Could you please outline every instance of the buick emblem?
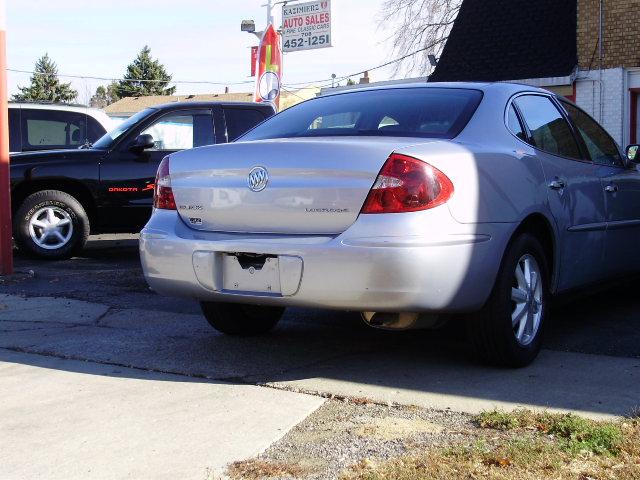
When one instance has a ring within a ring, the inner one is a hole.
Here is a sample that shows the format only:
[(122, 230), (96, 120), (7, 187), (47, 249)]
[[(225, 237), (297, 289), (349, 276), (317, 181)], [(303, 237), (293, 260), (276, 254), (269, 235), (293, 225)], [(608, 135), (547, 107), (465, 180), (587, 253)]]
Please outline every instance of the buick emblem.
[(252, 169), (249, 174), (247, 180), (247, 184), (250, 189), (255, 192), (259, 192), (265, 189), (268, 183), (269, 179), (267, 170), (264, 167), (258, 166)]

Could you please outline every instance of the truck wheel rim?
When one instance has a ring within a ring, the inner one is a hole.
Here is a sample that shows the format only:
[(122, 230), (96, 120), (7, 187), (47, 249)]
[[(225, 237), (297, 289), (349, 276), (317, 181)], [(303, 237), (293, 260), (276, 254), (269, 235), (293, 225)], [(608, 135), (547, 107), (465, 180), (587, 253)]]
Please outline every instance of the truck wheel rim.
[(44, 249), (53, 250), (64, 247), (70, 240), (73, 234), (73, 223), (71, 217), (68, 212), (60, 208), (51, 206), (42, 208), (32, 215), (29, 221), (29, 231), (31, 238), (35, 244)]
[(513, 286), (511, 292), (511, 300), (513, 307), (511, 318), (513, 331), (517, 341), (522, 346), (527, 346), (535, 340), (539, 330), (544, 309), (542, 277), (539, 265), (535, 258), (530, 253), (522, 256), (516, 265)]

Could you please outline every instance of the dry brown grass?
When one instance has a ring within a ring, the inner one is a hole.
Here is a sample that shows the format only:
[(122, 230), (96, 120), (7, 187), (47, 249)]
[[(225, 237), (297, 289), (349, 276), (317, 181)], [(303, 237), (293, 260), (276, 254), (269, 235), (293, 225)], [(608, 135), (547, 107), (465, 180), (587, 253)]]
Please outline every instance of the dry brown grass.
[(301, 478), (305, 472), (301, 466), (295, 464), (280, 462), (268, 461), (257, 459), (250, 459), (250, 460), (234, 462), (228, 467), (227, 472), (228, 476), (233, 479), (254, 480), (273, 478)]
[(342, 480), (445, 480), (462, 479), (521, 480), (640, 480), (640, 419), (628, 419), (618, 422), (595, 422), (572, 415), (556, 415), (523, 410), (514, 413), (488, 412), (477, 417), (476, 421), (480, 428), (479, 439), (472, 443), (461, 443), (454, 446), (434, 449), (386, 461), (365, 460), (353, 466), (342, 474)]

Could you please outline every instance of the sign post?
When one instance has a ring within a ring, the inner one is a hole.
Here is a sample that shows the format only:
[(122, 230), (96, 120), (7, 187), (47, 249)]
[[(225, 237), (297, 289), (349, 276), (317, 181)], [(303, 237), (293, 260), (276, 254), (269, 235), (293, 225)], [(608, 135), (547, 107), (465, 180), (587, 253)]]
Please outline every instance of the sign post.
[(282, 30), (283, 52), (289, 52), (331, 47), (331, 0), (317, 0), (309, 2), (292, 5), (283, 4), (283, 17)]
[(9, 148), (8, 115), (8, 101), (6, 67), (6, 5), (5, 0), (0, 0), (0, 275), (8, 275), (13, 273), (12, 240), (10, 196)]

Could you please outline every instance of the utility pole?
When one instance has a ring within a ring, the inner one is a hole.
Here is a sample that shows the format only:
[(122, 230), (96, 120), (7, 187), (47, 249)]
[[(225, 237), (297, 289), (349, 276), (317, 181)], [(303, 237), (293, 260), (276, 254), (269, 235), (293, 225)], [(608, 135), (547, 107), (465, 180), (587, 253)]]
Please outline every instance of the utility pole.
[(272, 0), (267, 0), (266, 4), (260, 5), (267, 8), (267, 22), (264, 30), (260, 31), (256, 31), (255, 24), (254, 20), (244, 20), (242, 23), (241, 30), (256, 35), (260, 39), (262, 38), (262, 34), (267, 30), (269, 25), (274, 23), (273, 9), (277, 5), (286, 5), (289, 3), (300, 1), (301, 0), (280, 0), (276, 1)]
[(8, 119), (8, 99), (6, 69), (6, 0), (0, 0), (0, 275), (8, 275), (13, 273), (11, 213), (10, 197), (9, 142)]
[(275, 4), (273, 0), (267, 0), (267, 3), (260, 6), (267, 8), (267, 21), (264, 30), (257, 31), (256, 29), (254, 20), (244, 20), (241, 25), (241, 30), (254, 35), (260, 40), (261, 40), (264, 33), (268, 29), (269, 25), (274, 23), (273, 9), (275, 5), (281, 4), (285, 4), (289, 1), (299, 1), (297, 0), (289, 0), (276, 2)]
[(274, 18), (272, 13), (273, 9), (273, 5), (272, 0), (267, 0), (266, 4), (261, 6), (268, 8), (267, 9), (267, 27), (274, 22)]

